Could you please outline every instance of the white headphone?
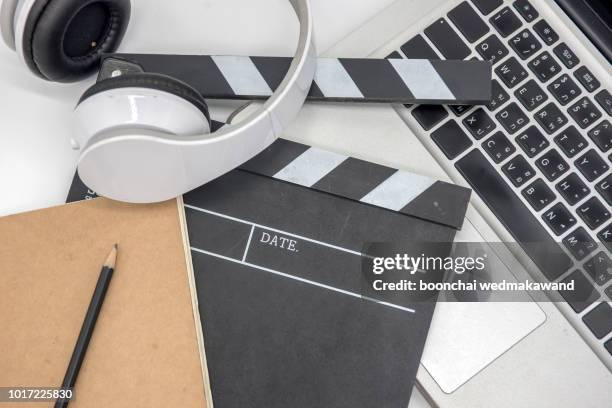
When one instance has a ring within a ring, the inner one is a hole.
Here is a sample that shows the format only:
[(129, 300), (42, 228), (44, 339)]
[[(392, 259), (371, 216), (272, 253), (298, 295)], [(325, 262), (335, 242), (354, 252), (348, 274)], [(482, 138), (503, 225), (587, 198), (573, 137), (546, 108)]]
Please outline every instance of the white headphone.
[[(309, 0), (289, 0), (301, 24), (298, 47), (285, 79), (267, 102), (242, 122), (224, 127), (212, 134), (207, 105), (201, 95), (185, 83), (164, 75), (145, 73), (122, 75), (100, 81), (86, 91), (75, 109), (75, 147), (80, 149), (78, 172), (85, 184), (99, 194), (117, 200), (140, 203), (163, 201), (187, 192), (220, 176), (242, 164), (269, 146), (300, 111), (313, 81), (316, 67), (316, 51), (313, 39), (313, 23)], [(58, 82), (72, 82), (83, 78), (98, 69), (102, 55), (116, 50), (127, 28), (131, 8), (129, 0), (1, 0), (0, 25), (3, 38), (32, 72), (43, 79)]]

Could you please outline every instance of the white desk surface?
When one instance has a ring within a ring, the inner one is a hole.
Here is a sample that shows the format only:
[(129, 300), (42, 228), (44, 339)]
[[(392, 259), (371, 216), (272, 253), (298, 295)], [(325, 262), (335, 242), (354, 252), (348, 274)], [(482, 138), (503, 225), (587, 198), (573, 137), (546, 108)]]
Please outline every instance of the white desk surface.
[[(72, 110), (81, 93), (93, 82), (93, 78), (80, 84), (68, 85), (46, 83), (32, 76), (19, 62), (15, 54), (1, 42), (0, 47), (0, 216), (62, 204), (65, 200), (76, 167), (77, 153), (70, 148)], [(132, 0), (133, 8), (132, 20), (121, 50), (136, 52), (156, 52), (251, 55), (291, 55), (297, 40), (297, 23), (286, 0), (260, 0), (256, 2), (248, 0), (184, 0), (177, 2), (158, 0)], [(288, 132), (288, 138), (349, 153), (358, 146), (357, 156), (393, 165), (405, 162), (406, 142), (398, 142), (402, 149), (388, 149), (389, 155), (381, 155), (376, 147), (379, 143), (374, 136), (400, 139), (396, 127), (384, 128), (400, 119), (387, 107), (350, 107), (338, 105), (314, 105), (306, 108), (297, 123)], [(364, 22), (394, 0), (311, 0), (314, 12), (317, 47), (323, 52)], [(365, 135), (358, 131), (360, 121), (381, 121), (380, 135)], [(428, 407), (421, 395), (415, 392), (410, 408)], [(339, 118), (337, 125), (329, 123), (335, 118)]]

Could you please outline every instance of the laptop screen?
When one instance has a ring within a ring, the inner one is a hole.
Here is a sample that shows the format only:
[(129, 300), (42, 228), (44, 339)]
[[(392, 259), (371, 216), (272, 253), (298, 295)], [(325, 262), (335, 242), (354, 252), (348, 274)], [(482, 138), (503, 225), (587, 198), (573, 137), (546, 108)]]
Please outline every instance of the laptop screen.
[(583, 0), (593, 11), (599, 18), (602, 23), (609, 29), (612, 29), (612, 0)]
[(612, 62), (612, 44), (609, 40), (612, 36), (612, 0), (554, 0), (593, 43), (606, 58), (608, 62)]

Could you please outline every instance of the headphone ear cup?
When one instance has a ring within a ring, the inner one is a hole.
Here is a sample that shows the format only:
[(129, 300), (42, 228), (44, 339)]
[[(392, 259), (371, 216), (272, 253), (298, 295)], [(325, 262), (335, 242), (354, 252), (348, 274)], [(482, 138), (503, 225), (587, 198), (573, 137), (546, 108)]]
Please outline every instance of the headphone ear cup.
[(211, 125), (208, 107), (201, 94), (185, 83), (166, 75), (147, 73), (140, 73), (120, 76), (106, 79), (91, 86), (80, 99), (76, 109), (78, 135), (81, 144), (94, 135), (112, 129), (125, 128), (140, 129), (152, 129), (169, 134), (185, 136), (198, 135), (210, 133)]
[(92, 74), (99, 66), (102, 54), (113, 52), (118, 48), (127, 28), (131, 11), (130, 0), (36, 0), (28, 12), (23, 31), (22, 42), (15, 46), (21, 50), (25, 62), (31, 71), (44, 79), (59, 82), (74, 82)]

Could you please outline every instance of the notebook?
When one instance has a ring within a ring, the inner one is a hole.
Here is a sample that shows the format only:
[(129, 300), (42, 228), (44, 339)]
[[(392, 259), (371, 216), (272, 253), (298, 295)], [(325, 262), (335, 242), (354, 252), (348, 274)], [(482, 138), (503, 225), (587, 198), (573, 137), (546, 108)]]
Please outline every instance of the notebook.
[[(192, 292), (193, 282), (190, 259), (185, 251), (182, 206), (176, 200), (154, 205), (137, 206), (96, 199), (49, 209), (0, 218), (0, 387), (59, 387), (61, 383), (102, 265), (113, 244), (119, 243), (118, 264), (75, 387), (75, 399), (69, 407), (212, 407), (203, 352), (200, 319)], [(3, 406), (38, 407), (53, 406), (53, 402), (16, 404), (0, 402)]]

